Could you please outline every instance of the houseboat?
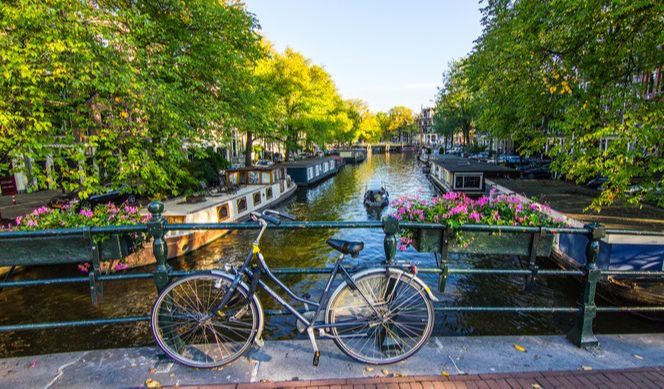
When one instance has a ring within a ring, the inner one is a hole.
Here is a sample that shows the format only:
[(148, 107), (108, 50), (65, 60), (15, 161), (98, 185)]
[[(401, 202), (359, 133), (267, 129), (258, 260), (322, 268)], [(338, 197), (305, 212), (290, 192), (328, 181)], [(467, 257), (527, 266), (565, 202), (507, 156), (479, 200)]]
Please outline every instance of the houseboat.
[[(232, 188), (224, 193), (206, 194), (203, 202), (189, 203), (182, 198), (173, 199), (164, 202), (165, 207), (164, 216), (168, 223), (218, 223), (243, 221), (249, 218), (251, 212), (273, 207), (282, 202), (294, 194), (297, 186), (287, 174), (285, 167), (281, 166), (256, 166), (244, 168), (226, 170), (228, 187)], [(196, 230), (194, 231), (172, 231), (167, 233), (166, 238), (168, 246), (168, 258), (174, 258), (185, 254), (208, 244), (226, 234), (229, 230)], [(147, 251), (152, 253), (152, 246)], [(150, 253), (149, 258), (154, 261)]]
[(446, 192), (461, 192), (471, 196), (481, 195), (486, 193), (486, 189), (485, 178), (505, 178), (513, 176), (517, 172), (513, 169), (483, 162), (475, 161), (455, 156), (444, 155), (429, 158), (430, 170), (429, 177), (439, 190)]
[(359, 148), (354, 149), (339, 150), (339, 156), (347, 163), (355, 164), (363, 162), (367, 158), (367, 154), (366, 150)]
[(339, 172), (343, 165), (340, 161), (332, 157), (326, 157), (322, 158), (312, 159), (290, 162), (281, 165), (286, 169), (287, 173), (298, 186), (308, 186), (316, 184), (327, 178), (331, 177)]

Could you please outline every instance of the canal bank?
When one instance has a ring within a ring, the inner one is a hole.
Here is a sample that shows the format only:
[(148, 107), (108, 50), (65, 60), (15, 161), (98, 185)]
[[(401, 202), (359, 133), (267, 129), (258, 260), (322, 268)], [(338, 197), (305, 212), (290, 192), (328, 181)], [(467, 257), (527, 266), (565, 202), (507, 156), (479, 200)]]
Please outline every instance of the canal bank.
[(149, 379), (153, 383), (176, 386), (265, 382), (295, 380), (305, 385), (308, 380), (344, 378), (344, 379), (399, 376), (449, 376), (458, 377), (523, 372), (598, 371), (608, 369), (622, 369), (656, 367), (664, 366), (664, 335), (643, 335), (614, 335), (598, 336), (601, 347), (587, 351), (574, 346), (561, 336), (452, 337), (434, 337), (414, 356), (398, 364), (372, 367), (355, 362), (339, 351), (330, 340), (321, 340), (321, 362), (318, 368), (311, 365), (311, 349), (308, 341), (267, 341), (261, 349), (255, 349), (246, 356), (225, 367), (214, 369), (195, 369), (176, 364), (160, 353), (156, 347), (113, 349), (0, 359), (0, 378), (3, 387), (85, 388), (92, 387), (141, 387)]

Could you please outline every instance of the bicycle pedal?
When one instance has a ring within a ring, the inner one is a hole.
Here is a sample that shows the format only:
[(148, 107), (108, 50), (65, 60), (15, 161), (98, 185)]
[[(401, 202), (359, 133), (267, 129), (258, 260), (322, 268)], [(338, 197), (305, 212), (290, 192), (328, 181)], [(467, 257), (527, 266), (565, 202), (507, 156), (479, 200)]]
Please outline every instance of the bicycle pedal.
[(313, 366), (316, 367), (319, 365), (320, 355), (320, 351), (315, 351), (314, 353), (313, 362)]

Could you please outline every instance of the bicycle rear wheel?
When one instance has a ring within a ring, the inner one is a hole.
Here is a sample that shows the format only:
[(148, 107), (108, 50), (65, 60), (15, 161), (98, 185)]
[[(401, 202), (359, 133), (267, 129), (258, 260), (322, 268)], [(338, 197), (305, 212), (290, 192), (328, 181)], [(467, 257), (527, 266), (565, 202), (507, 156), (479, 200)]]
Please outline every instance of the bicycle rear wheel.
[(154, 337), (161, 349), (176, 361), (188, 366), (202, 368), (211, 368), (229, 363), (241, 356), (249, 347), (262, 328), (262, 314), (260, 305), (255, 297), (250, 298), (246, 286), (239, 283), (225, 308), (211, 313), (212, 308), (221, 301), (228, 291), (232, 281), (231, 275), (205, 274), (186, 277), (172, 283), (158, 296), (152, 311), (151, 326)]
[(389, 276), (384, 269), (377, 269), (360, 275), (354, 279), (357, 290), (346, 283), (339, 286), (331, 298), (326, 313), (328, 323), (338, 325), (330, 330), (338, 347), (349, 356), (361, 362), (371, 364), (386, 364), (395, 363), (410, 357), (424, 345), (430, 336), (434, 325), (434, 314), (433, 305), (423, 285), (402, 270), (390, 269)]

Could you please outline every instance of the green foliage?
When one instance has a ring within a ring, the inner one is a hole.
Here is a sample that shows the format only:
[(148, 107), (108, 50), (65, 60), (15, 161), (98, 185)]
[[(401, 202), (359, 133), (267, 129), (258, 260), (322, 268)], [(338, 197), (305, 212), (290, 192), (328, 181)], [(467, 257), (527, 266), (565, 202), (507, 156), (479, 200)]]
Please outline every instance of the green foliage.
[(436, 107), (434, 117), (434, 128), (438, 133), (451, 138), (456, 132), (461, 131), (466, 145), (470, 143), (470, 132), (473, 126), (473, 96), (468, 84), (468, 77), (465, 70), (466, 64), (464, 60), (450, 62), (448, 70), (444, 73), (443, 80), (443, 87), (440, 91), (436, 99)]
[(411, 139), (413, 135), (417, 132), (417, 126), (415, 122), (415, 118), (411, 109), (403, 106), (395, 106), (388, 111), (387, 116), (386, 129), (384, 135), (385, 138), (398, 138), (400, 139), (405, 136)]
[(202, 190), (201, 182), (209, 186), (219, 184), (219, 171), (229, 167), (229, 162), (220, 154), (211, 148), (205, 150), (201, 150), (193, 155), (190, 161), (189, 161), (182, 166), (186, 173), (188, 178), (186, 182), (182, 185), (182, 192), (189, 194)]
[[(662, 128), (664, 113), (661, 96), (652, 96), (652, 73), (662, 66), (662, 24), (664, 9), (655, 0), (623, 1), (607, 1), (595, 0), (542, 2), (535, 0), (492, 0), (482, 9), (484, 30), (467, 59), (451, 64), (439, 100), (437, 125), (442, 133), (472, 123), (478, 130), (514, 140), (523, 153), (540, 153), (547, 145), (554, 162), (552, 167), (570, 179), (583, 183), (596, 176), (608, 176), (607, 189), (591, 204), (596, 209), (622, 198), (637, 205), (647, 198), (664, 206), (661, 190), (664, 168)], [(461, 105), (448, 103), (467, 100), (450, 98), (455, 90), (461, 90), (469, 98), (470, 116), (459, 115)], [(633, 183), (639, 183), (644, 189), (636, 193), (626, 191)]]
[[(222, 138), (223, 130), (237, 124), (252, 107), (254, 100), (251, 91), (254, 64), (263, 55), (254, 19), (241, 5), (210, 0), (182, 1), (78, 1), (48, 0), (41, 2), (17, 0), (0, 4), (0, 155), (6, 155), (14, 161), (14, 170), (26, 172), (37, 188), (54, 187), (78, 191), (83, 197), (101, 190), (106, 183), (118, 188), (128, 183), (134, 193), (158, 197), (177, 194), (188, 173), (181, 168), (192, 149), (203, 147)], [(53, 160), (52, 172), (47, 171), (44, 161)]]

